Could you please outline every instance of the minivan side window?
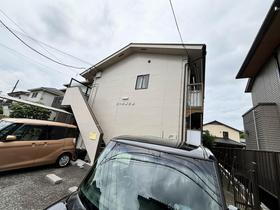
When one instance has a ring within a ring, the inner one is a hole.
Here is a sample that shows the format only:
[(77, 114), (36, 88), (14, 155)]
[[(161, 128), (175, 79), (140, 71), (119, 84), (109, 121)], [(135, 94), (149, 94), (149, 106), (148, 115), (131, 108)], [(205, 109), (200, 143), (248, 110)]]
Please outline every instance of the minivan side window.
[(76, 136), (76, 130), (75, 128), (71, 128), (55, 126), (49, 126), (49, 138), (50, 140), (54, 140), (66, 138), (75, 138)]
[(15, 123), (10, 123), (10, 126), (8, 123), (6, 127), (3, 126), (3, 127), (0, 132), (0, 140), (5, 140), (7, 136), (7, 135), (11, 135), (16, 129), (22, 125), (23, 124)]
[(75, 128), (67, 128), (66, 137), (69, 138), (76, 138), (77, 136), (77, 129)]
[(66, 128), (62, 127), (54, 126), (49, 126), (49, 139), (52, 140), (56, 140), (65, 138)]
[(28, 125), (24, 125), (17, 129), (13, 134), (14, 135), (17, 137), (17, 140), (47, 140), (48, 138), (48, 127), (46, 126)]

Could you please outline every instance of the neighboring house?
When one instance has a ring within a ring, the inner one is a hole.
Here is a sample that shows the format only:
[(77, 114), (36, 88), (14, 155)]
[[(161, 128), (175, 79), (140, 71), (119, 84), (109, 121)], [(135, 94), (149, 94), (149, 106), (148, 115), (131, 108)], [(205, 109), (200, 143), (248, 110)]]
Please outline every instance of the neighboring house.
[[(63, 97), (64, 93), (64, 92), (55, 88), (43, 87), (38, 87), (40, 88), (29, 89), (30, 93), (29, 98), (26, 100), (33, 102), (42, 104), (46, 106), (53, 106), (54, 102), (56, 97)], [(53, 120), (55, 119), (57, 114), (56, 113), (52, 111), (50, 116), (49, 120)]]
[(15, 91), (13, 92), (7, 93), (8, 96), (14, 97), (20, 99), (27, 100), (28, 96), (29, 98), (30, 92), (26, 91)]
[[(41, 88), (36, 88), (28, 90), (30, 92), (24, 91), (14, 91), (16, 92), (8, 93), (7, 95), (14, 98), (37, 103), (47, 106), (52, 106), (53, 103), (55, 99), (55, 97), (59, 96), (63, 97), (64, 93), (64, 92), (57, 89), (56, 88), (40, 87)], [(10, 100), (6, 100), (5, 104), (3, 106), (3, 113), (6, 117), (10, 115), (10, 107), (12, 103), (12, 101)], [(48, 119), (53, 120), (54, 120), (56, 115), (55, 112), (52, 112), (50, 118)]]
[(84, 143), (86, 148), (90, 154), (91, 161), (93, 161), (99, 144), (101, 139), (106, 143), (115, 136), (124, 135), (151, 136), (158, 137), (159, 141), (165, 141), (171, 145), (179, 146), (185, 144), (200, 144), (203, 118), (205, 64), (206, 46), (203, 44), (171, 44), (142, 44), (132, 43), (101, 61), (81, 74), (88, 81), (87, 85), (92, 87), (88, 100), (84, 95), (83, 91), (76, 87), (71, 87), (66, 90), (62, 105), (70, 105), (76, 120)]
[(203, 129), (204, 131), (208, 130), (211, 135), (221, 139), (223, 139), (228, 140), (226, 139), (232, 140), (236, 142), (240, 142), (240, 133), (242, 133), (243, 132), (239, 130), (223, 123), (217, 121), (213, 121), (203, 125)]
[(40, 103), (47, 106), (51, 106), (53, 102), (55, 97), (59, 96), (63, 96), (64, 94), (65, 93), (55, 88), (43, 87), (38, 87), (40, 88), (29, 89), (30, 93), (29, 97), (27, 99), (28, 101), (37, 102), (35, 103)]
[[(27, 99), (29, 96), (29, 92), (27, 91), (16, 91), (8, 93), (7, 94), (7, 95), (12, 97), (20, 99), (27, 100)], [(12, 103), (12, 101), (6, 100), (4, 104), (3, 102), (3, 115), (5, 116), (9, 116), (10, 114), (10, 107)]]
[(246, 149), (280, 151), (280, 47), (280, 0), (275, 0), (272, 5), (255, 39), (238, 73), (236, 77), (237, 79), (244, 78), (249, 78), (245, 92), (250, 93), (252, 96), (253, 108), (251, 109), (243, 115), (244, 125), (246, 136)]

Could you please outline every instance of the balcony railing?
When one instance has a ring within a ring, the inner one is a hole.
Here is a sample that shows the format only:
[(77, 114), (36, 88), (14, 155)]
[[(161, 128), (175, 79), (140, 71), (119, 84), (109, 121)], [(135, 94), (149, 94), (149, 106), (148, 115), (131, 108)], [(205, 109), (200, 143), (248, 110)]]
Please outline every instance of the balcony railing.
[(201, 107), (203, 102), (203, 94), (202, 83), (195, 83), (193, 84), (188, 84), (187, 89), (187, 103), (189, 107)]
[(81, 82), (73, 78), (71, 78), (69, 85), (69, 87), (80, 87), (80, 88), (87, 98), (89, 96), (91, 91), (91, 87), (85, 84), (84, 84)]

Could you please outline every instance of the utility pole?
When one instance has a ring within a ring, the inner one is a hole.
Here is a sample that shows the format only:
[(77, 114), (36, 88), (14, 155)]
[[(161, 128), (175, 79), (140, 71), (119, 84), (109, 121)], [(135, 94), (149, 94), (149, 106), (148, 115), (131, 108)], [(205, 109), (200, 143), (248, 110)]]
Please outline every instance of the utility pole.
[(17, 80), (17, 81), (13, 88), (11, 93), (13, 93), (17, 86), (19, 82), (19, 80)]

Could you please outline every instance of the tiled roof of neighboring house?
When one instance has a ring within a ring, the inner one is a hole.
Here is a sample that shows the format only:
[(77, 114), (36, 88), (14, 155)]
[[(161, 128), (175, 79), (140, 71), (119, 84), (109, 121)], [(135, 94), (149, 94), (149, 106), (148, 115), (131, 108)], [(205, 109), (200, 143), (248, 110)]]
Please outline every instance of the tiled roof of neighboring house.
[(243, 133), (243, 132), (237, 129), (225, 124), (215, 120), (204, 124), (203, 126), (205, 126), (210, 124), (214, 125), (212, 124), (221, 125), (222, 125), (229, 128), (239, 132), (239, 133)]
[(38, 87), (40, 88), (29, 89), (28, 91), (32, 92), (39, 91), (43, 91), (59, 96), (63, 96), (64, 94), (63, 92), (55, 88), (43, 87)]
[(244, 78), (249, 78), (246, 89), (246, 92), (250, 92), (254, 82), (255, 78), (262, 69), (265, 64), (270, 57), (274, 54), (276, 49), (280, 44), (279, 27), (280, 29), (280, 0), (274, 0), (274, 1), (267, 15), (266, 16), (264, 21), (244, 61), (236, 77), (237, 79)]
[(232, 145), (236, 146), (245, 147), (246, 145), (247, 144), (242, 143), (229, 139), (219, 138), (215, 138), (214, 143), (215, 144), (221, 144)]

